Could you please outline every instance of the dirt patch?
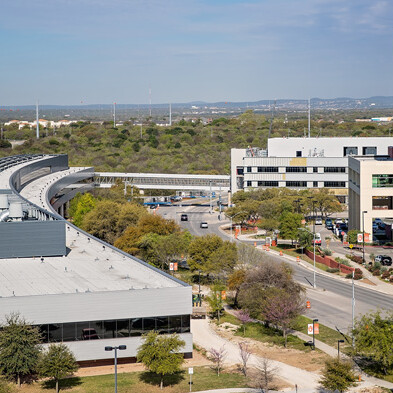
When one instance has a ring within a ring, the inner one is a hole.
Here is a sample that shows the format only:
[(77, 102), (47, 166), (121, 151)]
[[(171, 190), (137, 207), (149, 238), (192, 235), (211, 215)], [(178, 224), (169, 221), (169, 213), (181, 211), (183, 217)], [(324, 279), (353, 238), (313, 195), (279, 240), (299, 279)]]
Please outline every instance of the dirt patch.
[[(114, 365), (106, 366), (90, 367), (80, 368), (74, 375), (80, 377), (90, 376), (105, 375), (114, 373)], [(211, 365), (210, 361), (200, 353), (197, 351), (193, 351), (193, 359), (186, 359), (183, 366), (184, 368), (202, 366)], [(117, 368), (119, 373), (124, 373), (142, 371), (146, 370), (145, 369), (142, 363), (130, 363), (128, 364), (120, 364)]]
[(328, 355), (317, 350), (309, 352), (300, 351), (295, 349), (279, 347), (280, 346), (273, 345), (248, 338), (242, 338), (244, 337), (234, 335), (232, 331), (224, 330), (212, 322), (211, 326), (220, 336), (234, 343), (247, 342), (252, 353), (259, 356), (278, 361), (311, 372), (319, 372), (323, 369), (325, 362), (329, 357)]
[(361, 278), (360, 282), (375, 286), (376, 286), (376, 284), (368, 279), (366, 278), (362, 279)]

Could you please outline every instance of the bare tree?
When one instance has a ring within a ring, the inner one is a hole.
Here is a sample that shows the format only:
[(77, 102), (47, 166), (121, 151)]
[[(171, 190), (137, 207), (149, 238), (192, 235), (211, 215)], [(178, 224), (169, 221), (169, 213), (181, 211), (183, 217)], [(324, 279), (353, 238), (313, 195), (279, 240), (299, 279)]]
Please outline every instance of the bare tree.
[(247, 366), (249, 359), (251, 355), (248, 344), (245, 342), (242, 342), (238, 343), (238, 344), (241, 361), (241, 370), (245, 377), (246, 375), (247, 377), (247, 372), (248, 366)]
[(274, 378), (277, 371), (277, 368), (273, 366), (271, 360), (263, 358), (259, 363), (256, 368), (257, 374), (255, 379), (257, 388), (261, 389), (264, 393), (268, 393), (269, 389), (271, 389)]
[(210, 350), (210, 358), (214, 364), (214, 369), (216, 370), (218, 377), (220, 374), (221, 369), (222, 371), (224, 361), (226, 357), (227, 353), (223, 345), (222, 347), (218, 349), (212, 348)]
[(248, 310), (240, 310), (235, 313), (236, 317), (241, 321), (243, 328), (243, 336), (245, 336), (245, 331), (246, 323), (251, 322), (252, 322), (253, 319), (252, 319), (247, 311)]

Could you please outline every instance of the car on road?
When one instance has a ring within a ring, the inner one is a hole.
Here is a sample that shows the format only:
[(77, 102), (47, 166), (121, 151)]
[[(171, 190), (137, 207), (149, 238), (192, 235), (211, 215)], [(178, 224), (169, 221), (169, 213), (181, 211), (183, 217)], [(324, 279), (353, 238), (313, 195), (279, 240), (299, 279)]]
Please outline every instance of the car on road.
[(149, 205), (149, 208), (151, 209), (155, 209), (158, 207), (155, 205)]
[(315, 219), (315, 225), (322, 225), (323, 223), (322, 218), (318, 217)]
[(382, 264), (380, 265), (387, 266), (391, 266), (392, 264), (392, 258), (390, 256), (386, 255), (377, 255), (375, 258), (375, 262), (378, 262)]
[(332, 219), (328, 218), (325, 221), (325, 227), (330, 230), (333, 229), (333, 223)]
[(200, 224), (200, 228), (202, 228), (207, 229), (208, 227), (208, 223), (206, 222), (201, 222)]
[[(321, 245), (322, 240), (321, 238), (321, 234), (319, 233), (315, 233), (315, 245)], [(314, 240), (313, 241), (314, 243)]]
[(343, 223), (343, 219), (339, 218), (335, 220), (335, 222), (336, 228), (338, 224), (342, 224)]
[(188, 215), (186, 214), (182, 214), (181, 217), (181, 221), (188, 221)]

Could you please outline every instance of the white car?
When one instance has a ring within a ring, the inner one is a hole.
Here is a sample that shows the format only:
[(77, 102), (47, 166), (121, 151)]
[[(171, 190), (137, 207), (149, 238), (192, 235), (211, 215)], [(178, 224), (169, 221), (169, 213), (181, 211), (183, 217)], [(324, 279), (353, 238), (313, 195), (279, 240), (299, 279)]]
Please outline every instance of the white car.
[(208, 227), (208, 223), (206, 222), (201, 222), (200, 224), (200, 228), (202, 228), (207, 229)]
[(315, 219), (315, 225), (322, 225), (323, 223), (322, 218), (319, 217)]

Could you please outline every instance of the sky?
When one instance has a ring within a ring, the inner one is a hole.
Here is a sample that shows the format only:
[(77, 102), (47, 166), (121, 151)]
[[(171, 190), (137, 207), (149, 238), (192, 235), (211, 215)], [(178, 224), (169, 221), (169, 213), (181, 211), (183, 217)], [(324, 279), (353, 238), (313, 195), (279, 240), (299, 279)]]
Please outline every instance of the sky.
[(152, 104), (200, 101), (254, 101), (262, 99), (351, 97), (358, 98), (380, 95), (393, 95), (393, 0), (121, 0), (8, 0), (1, 3), (0, 14), (0, 105), (24, 105), (36, 103), (66, 105), (117, 103), (128, 104), (148, 104), (150, 88)]

